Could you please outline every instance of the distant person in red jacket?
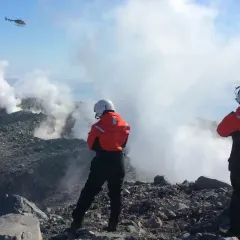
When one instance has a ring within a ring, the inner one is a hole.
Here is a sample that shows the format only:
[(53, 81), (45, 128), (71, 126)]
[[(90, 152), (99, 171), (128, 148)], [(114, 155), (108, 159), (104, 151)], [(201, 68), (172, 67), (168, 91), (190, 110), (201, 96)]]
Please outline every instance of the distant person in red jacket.
[(107, 180), (109, 192), (111, 213), (107, 229), (107, 231), (116, 231), (120, 213), (121, 212), (122, 198), (121, 194), (123, 181), (125, 176), (124, 159), (123, 149), (127, 143), (130, 130), (130, 127), (126, 121), (121, 118), (120, 114), (116, 113), (113, 103), (109, 100), (99, 100), (94, 106), (95, 118), (100, 120), (92, 125), (90, 132), (89, 131), (87, 142), (90, 149), (96, 152), (96, 154), (91, 163), (90, 171), (87, 182), (82, 190), (75, 209), (72, 214), (73, 220), (69, 231), (75, 231), (79, 228), (81, 228), (85, 213), (90, 207), (95, 197), (102, 189), (103, 185)]
[[(228, 160), (229, 164), (229, 167), (231, 184), (233, 188), (233, 192), (231, 200), (230, 209), (230, 228), (228, 232), (230, 236), (240, 236), (240, 107), (238, 107), (236, 111), (231, 113), (224, 117), (221, 123), (218, 125), (217, 130), (218, 134), (222, 137), (232, 137), (232, 148), (230, 156)], [(236, 94), (236, 100), (240, 105), (240, 88), (238, 86)]]

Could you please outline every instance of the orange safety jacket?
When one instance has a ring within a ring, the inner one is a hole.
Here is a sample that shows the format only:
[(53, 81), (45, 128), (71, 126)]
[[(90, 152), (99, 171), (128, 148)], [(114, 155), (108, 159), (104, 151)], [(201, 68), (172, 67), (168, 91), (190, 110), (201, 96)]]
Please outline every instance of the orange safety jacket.
[(240, 173), (240, 107), (235, 111), (237, 112), (232, 112), (226, 116), (224, 118), (218, 126), (217, 129), (218, 134), (222, 137), (232, 137), (232, 147), (229, 159), (228, 158), (229, 165), (229, 169), (230, 171), (234, 171), (238, 173)]
[(130, 131), (130, 125), (124, 120), (121, 117), (118, 113), (114, 112), (106, 112), (100, 119), (97, 123), (93, 124), (89, 133), (88, 132), (88, 137), (87, 142), (90, 149), (95, 151), (99, 151), (103, 150), (108, 151), (121, 151), (126, 145)]
[(218, 126), (217, 129), (218, 134), (222, 137), (226, 137), (231, 136), (234, 132), (239, 131), (240, 131), (240, 107), (235, 111), (237, 112), (232, 112), (225, 117), (224, 118)]

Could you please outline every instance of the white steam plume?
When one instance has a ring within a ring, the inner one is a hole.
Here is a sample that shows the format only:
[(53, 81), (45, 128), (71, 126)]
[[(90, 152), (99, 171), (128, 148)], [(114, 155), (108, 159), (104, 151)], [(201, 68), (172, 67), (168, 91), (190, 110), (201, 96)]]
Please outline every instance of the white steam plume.
[(42, 100), (46, 115), (49, 116), (54, 117), (55, 121), (53, 121), (48, 117), (47, 121), (42, 123), (39, 128), (35, 130), (35, 136), (40, 138), (47, 139), (59, 138), (63, 127), (67, 118), (69, 114), (73, 111), (74, 105), (71, 95), (70, 89), (66, 86), (51, 82), (46, 75), (47, 74), (40, 71), (36, 71), (32, 74), (29, 74), (24, 78), (18, 81), (15, 85), (17, 92), (17, 96), (22, 99), (23, 98), (37, 98)]
[(12, 88), (4, 78), (5, 68), (9, 65), (7, 61), (0, 61), (0, 107), (6, 109), (7, 113), (11, 113), (19, 110), (21, 109), (17, 106), (21, 103), (21, 100), (16, 98), (14, 88)]
[(93, 104), (95, 104), (91, 101), (84, 101), (86, 102), (82, 102), (78, 105), (78, 109), (74, 112), (73, 116), (76, 121), (73, 128), (73, 137), (74, 137), (85, 140), (86, 142), (88, 134), (92, 125), (94, 121), (93, 115), (94, 117), (93, 110)]
[[(108, 12), (101, 12), (101, 8), (94, 8), (94, 2), (89, 3), (87, 8), (81, 14), (79, 30), (81, 30), (81, 46), (79, 46), (79, 62), (85, 69), (86, 77), (93, 82), (97, 96), (112, 99), (117, 109), (131, 125), (130, 150), (130, 155), (135, 165), (149, 172), (152, 176), (156, 174), (163, 174), (173, 181), (194, 180), (201, 175), (205, 175), (228, 181), (227, 158), (230, 151), (230, 141), (216, 138), (207, 130), (203, 130), (198, 126), (188, 125), (199, 117), (210, 117), (214, 120), (220, 120), (217, 115), (222, 117), (232, 110), (227, 102), (233, 99), (227, 99), (226, 88), (232, 87), (240, 78), (240, 42), (239, 36), (228, 36), (218, 31), (215, 21), (222, 9), (197, 4), (196, 1), (186, 0), (151, 1), (143, 0), (127, 0), (114, 7)], [(90, 20), (94, 14), (94, 20)]]
[[(48, 73), (40, 70), (36, 70), (17, 81), (14, 86), (10, 86), (4, 79), (4, 70), (8, 65), (8, 61), (0, 61), (0, 107), (6, 108), (8, 114), (22, 109), (17, 106), (21, 103), (21, 99), (28, 98), (35, 98), (41, 101), (44, 109), (43, 113), (47, 115), (47, 120), (41, 123), (40, 127), (35, 130), (34, 136), (44, 139), (52, 139), (61, 137), (61, 133), (65, 128), (67, 118), (72, 115), (75, 124), (73, 124), (73, 137), (74, 137), (86, 140), (89, 128), (93, 122), (93, 116), (92, 111), (89, 111), (89, 104), (94, 104), (88, 102), (84, 103), (80, 103), (77, 109), (75, 107), (76, 102), (72, 99), (71, 91), (69, 87), (63, 84), (59, 84), (58, 82), (50, 81)], [(36, 111), (35, 109), (31, 109), (32, 113)], [(70, 120), (70, 128), (72, 123)]]

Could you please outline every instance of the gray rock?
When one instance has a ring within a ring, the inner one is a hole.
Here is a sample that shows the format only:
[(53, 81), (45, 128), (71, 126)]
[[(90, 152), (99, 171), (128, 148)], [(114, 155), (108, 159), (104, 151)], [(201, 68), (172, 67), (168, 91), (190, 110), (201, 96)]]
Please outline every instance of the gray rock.
[(162, 227), (163, 224), (161, 220), (157, 217), (153, 217), (147, 221), (146, 226), (149, 228), (158, 228)]
[(190, 237), (191, 236), (190, 233), (187, 232), (183, 234), (183, 238), (185, 239)]
[(194, 186), (196, 190), (211, 189), (217, 189), (224, 188), (231, 189), (232, 187), (228, 184), (218, 180), (209, 178), (202, 176), (200, 177), (195, 181), (195, 185)]
[(175, 210), (177, 211), (185, 209), (186, 209), (190, 208), (186, 205), (182, 203), (177, 203), (176, 207), (175, 205)]
[(163, 212), (159, 211), (159, 213), (158, 211), (156, 215), (162, 220), (168, 220), (168, 218)]
[(26, 216), (18, 214), (10, 214), (0, 217), (0, 240), (10, 239), (21, 240), (42, 240), (42, 236), (40, 230), (40, 226), (39, 222), (36, 217), (30, 216)]
[(220, 202), (217, 202), (216, 205), (218, 208), (222, 208), (223, 206), (224, 205)]
[(172, 219), (176, 217), (177, 216), (174, 212), (170, 210), (166, 210), (166, 217), (167, 215), (168, 219)]
[(33, 203), (22, 197), (18, 195), (4, 195), (0, 200), (1, 204), (0, 207), (0, 216), (12, 213), (20, 214), (24, 214), (29, 213), (37, 217), (37, 218), (46, 220), (48, 219), (47, 215), (43, 212)]
[(154, 179), (154, 184), (157, 185), (163, 186), (169, 184), (165, 179), (164, 176), (161, 176), (157, 175)]
[(131, 233), (138, 233), (139, 232), (135, 226), (130, 225), (126, 227), (127, 231)]
[(130, 191), (126, 189), (124, 189), (123, 192), (124, 195), (129, 195), (130, 193)]
[(137, 180), (135, 183), (135, 185), (142, 185), (146, 184), (146, 182)]

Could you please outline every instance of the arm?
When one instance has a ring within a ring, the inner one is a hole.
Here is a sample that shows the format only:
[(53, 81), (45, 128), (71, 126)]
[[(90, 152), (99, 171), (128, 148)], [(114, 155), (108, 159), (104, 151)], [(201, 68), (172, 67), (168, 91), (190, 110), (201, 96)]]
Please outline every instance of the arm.
[(94, 124), (91, 128), (90, 133), (89, 131), (87, 141), (88, 147), (92, 150), (94, 150), (93, 147), (94, 144), (97, 137), (98, 137), (96, 127), (95, 129)]
[(122, 148), (125, 148), (127, 144), (130, 131), (130, 125), (128, 124), (127, 123), (124, 129), (124, 130), (127, 135), (125, 141), (122, 146)]
[(237, 131), (238, 129), (236, 125), (238, 119), (236, 117), (235, 112), (232, 112), (226, 116), (218, 126), (217, 129), (217, 133), (222, 137), (226, 137), (230, 136), (233, 132)]
[(123, 145), (122, 144), (122, 148), (125, 148), (128, 141), (128, 136), (127, 136), (125, 141)]

